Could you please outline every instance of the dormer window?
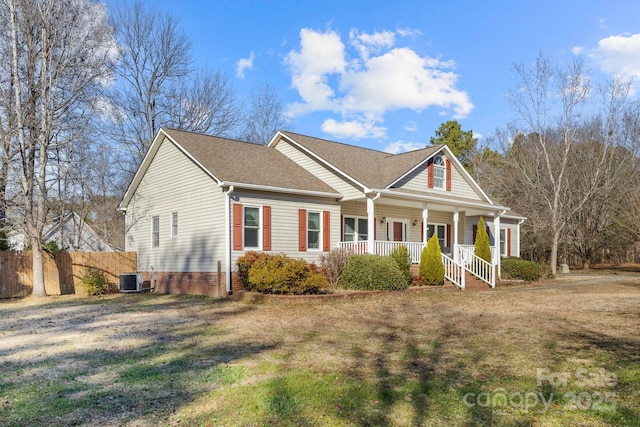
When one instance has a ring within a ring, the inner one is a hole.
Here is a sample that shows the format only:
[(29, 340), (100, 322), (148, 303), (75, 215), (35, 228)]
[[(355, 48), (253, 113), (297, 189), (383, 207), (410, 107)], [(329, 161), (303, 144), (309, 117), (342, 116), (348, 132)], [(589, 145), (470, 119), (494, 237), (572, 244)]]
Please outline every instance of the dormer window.
[(436, 156), (433, 161), (433, 187), (440, 189), (445, 189), (446, 171), (446, 165), (443, 156)]

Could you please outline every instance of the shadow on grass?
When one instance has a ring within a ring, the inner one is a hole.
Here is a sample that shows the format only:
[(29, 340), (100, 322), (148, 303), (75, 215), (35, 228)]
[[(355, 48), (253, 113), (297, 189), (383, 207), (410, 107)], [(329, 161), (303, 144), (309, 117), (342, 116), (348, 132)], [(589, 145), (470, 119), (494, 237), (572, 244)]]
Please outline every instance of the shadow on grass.
[[(94, 345), (70, 346), (68, 350), (56, 347), (56, 342), (40, 342), (36, 339), (18, 349), (3, 348), (0, 375), (0, 396), (7, 396), (0, 406), (0, 418), (5, 425), (26, 426), (83, 425), (123, 425), (143, 419), (151, 423), (167, 423), (173, 412), (204, 394), (235, 380), (234, 375), (242, 375), (227, 366), (241, 358), (272, 350), (278, 346), (276, 342), (246, 340), (239, 342), (232, 339), (227, 330), (218, 328), (215, 321), (189, 326), (189, 319), (176, 318), (175, 324), (165, 323), (163, 328), (137, 324), (129, 333), (112, 330), (118, 325), (105, 322), (105, 317), (142, 310), (152, 312), (153, 316), (175, 316), (176, 310), (195, 310), (216, 320), (239, 316), (255, 308), (212, 299), (181, 297), (139, 297), (132, 299), (112, 301), (104, 300), (101, 304), (113, 304), (108, 309), (92, 301), (88, 310), (86, 303), (75, 299), (64, 302), (45, 303), (44, 307), (30, 306), (11, 308), (11, 316), (19, 316), (12, 334), (19, 334), (22, 328), (27, 328), (35, 323), (47, 325), (49, 315), (55, 320), (54, 334), (72, 331), (75, 340), (94, 340), (96, 331), (111, 336), (107, 342), (97, 339)], [(41, 315), (41, 310), (48, 310), (48, 315)]]

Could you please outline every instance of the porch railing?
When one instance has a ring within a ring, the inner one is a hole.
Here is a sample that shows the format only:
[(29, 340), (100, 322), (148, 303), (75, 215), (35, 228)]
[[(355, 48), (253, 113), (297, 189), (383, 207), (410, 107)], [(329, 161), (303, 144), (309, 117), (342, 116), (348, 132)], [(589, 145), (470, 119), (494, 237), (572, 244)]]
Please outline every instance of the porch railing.
[(495, 287), (495, 266), (492, 264), (478, 257), (474, 253), (474, 247), (471, 245), (458, 245), (459, 251), (460, 264), (464, 269), (488, 284), (493, 288)]
[(457, 263), (451, 258), (443, 253), (441, 254), (444, 267), (445, 274), (445, 278), (454, 284), (462, 289), (465, 289), (465, 270), (462, 264)]
[[(421, 242), (404, 242), (382, 241), (374, 241), (374, 249), (373, 253), (381, 255), (390, 255), (395, 248), (402, 246), (406, 246), (410, 255), (412, 263), (419, 263), (423, 245)], [(368, 242), (364, 241), (359, 241), (355, 242), (339, 242), (339, 247), (346, 248), (355, 254), (360, 254), (367, 253), (368, 249)]]

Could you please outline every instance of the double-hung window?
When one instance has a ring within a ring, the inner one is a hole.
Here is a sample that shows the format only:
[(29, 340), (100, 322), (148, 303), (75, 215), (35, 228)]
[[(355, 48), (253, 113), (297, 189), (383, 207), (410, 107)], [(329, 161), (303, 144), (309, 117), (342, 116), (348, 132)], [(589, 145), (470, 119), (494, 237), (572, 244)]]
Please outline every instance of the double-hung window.
[(365, 218), (348, 217), (344, 217), (343, 232), (343, 241), (366, 241), (368, 238), (368, 220)]
[(503, 256), (507, 256), (507, 252), (506, 235), (506, 230), (504, 229), (500, 229), (500, 255)]
[(179, 213), (175, 212), (171, 214), (171, 236), (175, 238), (178, 234), (178, 214)]
[(307, 211), (307, 249), (321, 249), (321, 231), (322, 227), (321, 220), (321, 212)]
[(427, 238), (430, 239), (435, 233), (438, 239), (441, 250), (445, 249), (446, 241), (446, 226), (442, 224), (427, 224)]
[(158, 248), (160, 245), (160, 231), (159, 216), (153, 216), (152, 219), (152, 248)]
[(433, 163), (433, 188), (445, 189), (446, 171), (446, 165), (444, 160), (442, 156), (435, 156)]
[(244, 213), (243, 218), (243, 242), (245, 248), (253, 248), (260, 249), (260, 208), (256, 206), (243, 206)]

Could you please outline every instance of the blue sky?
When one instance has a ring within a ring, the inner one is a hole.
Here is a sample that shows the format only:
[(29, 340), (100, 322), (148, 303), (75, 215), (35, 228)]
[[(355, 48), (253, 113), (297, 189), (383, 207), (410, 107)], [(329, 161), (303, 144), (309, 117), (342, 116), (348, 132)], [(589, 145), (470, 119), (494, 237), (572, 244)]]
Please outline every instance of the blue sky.
[(640, 79), (640, 0), (578, 1), (573, 0), (501, 1), (402, 1), (344, 1), (143, 0), (177, 17), (182, 28), (192, 40), (195, 65), (221, 71), (230, 77), (240, 98), (247, 99), (249, 92), (266, 82), (275, 88), (293, 119), (295, 132), (381, 150), (398, 152), (426, 146), (440, 124), (448, 120), (459, 120), (464, 130), (472, 130), (483, 140), (515, 117), (504, 95), (514, 87), (513, 63), (531, 64), (540, 53), (551, 58), (556, 64), (566, 63), (579, 54), (594, 74), (616, 73), (628, 78)]

